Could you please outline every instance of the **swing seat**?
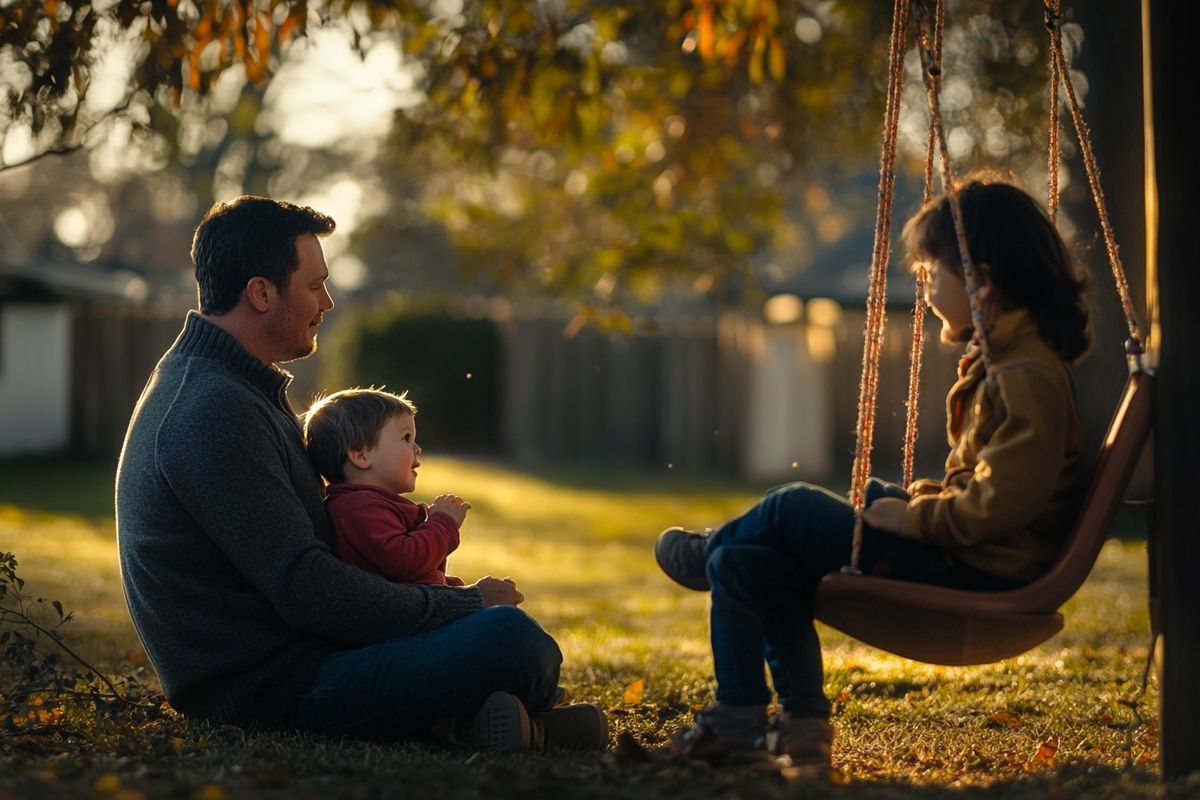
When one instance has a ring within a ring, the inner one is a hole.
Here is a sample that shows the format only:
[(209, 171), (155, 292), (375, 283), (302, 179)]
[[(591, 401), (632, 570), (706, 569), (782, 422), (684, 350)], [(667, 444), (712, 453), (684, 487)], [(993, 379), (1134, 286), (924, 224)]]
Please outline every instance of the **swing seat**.
[(822, 578), (816, 595), (815, 616), (824, 623), (874, 647), (920, 662), (953, 666), (991, 663), (1019, 655), (1055, 635), (1064, 626), (1059, 607), (1076, 592), (1093, 567), (1150, 430), (1152, 418), (1152, 374), (1137, 370), (1131, 374), (1098, 455), (1091, 483), (1076, 523), (1056, 561), (1045, 575), (1018, 589), (995, 592), (957, 590), (906, 581), (835, 573)]

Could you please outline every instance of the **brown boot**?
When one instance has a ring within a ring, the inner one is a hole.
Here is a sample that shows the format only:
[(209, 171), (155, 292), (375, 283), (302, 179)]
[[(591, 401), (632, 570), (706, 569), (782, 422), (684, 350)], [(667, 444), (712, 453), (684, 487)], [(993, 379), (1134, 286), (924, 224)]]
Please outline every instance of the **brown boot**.
[[(692, 726), (675, 735), (669, 743), (652, 752), (652, 756), (658, 761), (700, 761), (710, 763), (744, 763), (767, 760), (768, 755), (760, 729), (765, 721), (765, 711), (759, 707), (739, 707), (734, 711), (718, 704), (698, 713)], [(745, 731), (748, 727), (748, 735), (736, 738), (717, 732), (733, 730)], [(762, 713), (762, 722), (756, 726), (750, 718)]]
[(834, 730), (828, 719), (821, 717), (797, 717), (784, 710), (774, 717), (766, 737), (770, 753), (784, 761), (786, 766), (830, 766)]

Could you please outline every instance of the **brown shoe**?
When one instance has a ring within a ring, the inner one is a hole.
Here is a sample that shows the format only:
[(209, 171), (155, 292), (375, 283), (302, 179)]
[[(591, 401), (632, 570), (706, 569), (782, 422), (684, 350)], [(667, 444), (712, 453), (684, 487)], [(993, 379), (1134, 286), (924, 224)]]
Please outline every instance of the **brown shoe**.
[(475, 715), (461, 720), (455, 726), (455, 739), (475, 749), (499, 753), (516, 753), (530, 750), (532, 746), (530, 719), (522, 702), (513, 695), (496, 691), (488, 697)]
[(788, 766), (830, 765), (834, 730), (828, 719), (821, 717), (797, 717), (784, 710), (774, 717), (767, 735), (767, 745), (771, 754), (785, 761)]
[(706, 572), (706, 567), (708, 556), (707, 550), (709, 534), (690, 531), (677, 527), (673, 527), (663, 531), (656, 541), (654, 551), (657, 563), (665, 574), (677, 583), (695, 591), (707, 591), (711, 589)]
[(603, 752), (608, 747), (608, 726), (606, 717), (598, 706), (586, 703), (579, 703), (559, 706), (549, 711), (530, 715), (534, 749), (561, 749), (590, 752)]
[(675, 735), (669, 743), (653, 751), (652, 756), (657, 760), (664, 761), (689, 760), (710, 763), (744, 763), (767, 760), (768, 756), (764, 739), (760, 736), (752, 740), (742, 741), (722, 737), (716, 730), (717, 718), (722, 712), (718, 705), (697, 714), (694, 724)]

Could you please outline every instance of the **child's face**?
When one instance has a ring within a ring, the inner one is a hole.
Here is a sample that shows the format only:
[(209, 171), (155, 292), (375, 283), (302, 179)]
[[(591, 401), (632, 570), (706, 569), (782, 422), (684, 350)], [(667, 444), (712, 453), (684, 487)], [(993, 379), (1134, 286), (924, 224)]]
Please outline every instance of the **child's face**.
[(376, 484), (398, 493), (406, 493), (414, 491), (417, 477), (416, 468), (420, 466), (419, 457), (423, 449), (416, 442), (415, 420), (412, 414), (404, 412), (391, 418), (382, 428), (376, 445), (366, 451), (370, 474)]
[(964, 277), (943, 266), (939, 260), (925, 263), (929, 274), (929, 280), (926, 285), (926, 301), (935, 314), (943, 323), (941, 337), (944, 342), (952, 343), (964, 341), (972, 325), (971, 309)]

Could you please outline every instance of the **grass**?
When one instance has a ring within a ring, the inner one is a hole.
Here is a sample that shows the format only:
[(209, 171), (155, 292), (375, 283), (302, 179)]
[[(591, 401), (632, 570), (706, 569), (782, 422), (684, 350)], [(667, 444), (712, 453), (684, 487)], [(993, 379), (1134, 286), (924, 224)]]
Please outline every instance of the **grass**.
[[(1157, 699), (1153, 684), (1134, 710), (1124, 703), (1138, 691), (1149, 644), (1144, 541), (1109, 541), (1090, 579), (1065, 608), (1066, 631), (1022, 657), (980, 668), (941, 668), (894, 658), (824, 628), (828, 692), (834, 699), (838, 734), (833, 781), (794, 780), (755, 770), (654, 769), (577, 756), (474, 757), (414, 745), (394, 746), (242, 732), (176, 721), (127, 732), (97, 724), (90, 739), (20, 737), (0, 731), (0, 798), (12, 796), (372, 797), (393, 794), (450, 797), (565, 795), (584, 797), (956, 797), (1187, 796), (1200, 790), (1198, 784), (1158, 785)], [(758, 495), (758, 488), (675, 474), (646, 475), (578, 468), (519, 473), (490, 463), (427, 457), (418, 500), (453, 490), (473, 504), (451, 571), (468, 579), (484, 574), (513, 576), (527, 596), (525, 608), (559, 639), (566, 658), (563, 681), (576, 698), (600, 703), (609, 712), (614, 735), (628, 731), (647, 744), (662, 742), (689, 721), (693, 709), (712, 699), (711, 660), (707, 644), (706, 596), (677, 589), (658, 574), (649, 553), (654, 536), (666, 525), (711, 526), (740, 511)], [(77, 617), (67, 628), (71, 645), (113, 674), (148, 666), (123, 605), (110, 510), (110, 466), (51, 463), (0, 467), (0, 547), (17, 553), (28, 594), (60, 599)], [(1122, 535), (1137, 523), (1128, 517)]]

